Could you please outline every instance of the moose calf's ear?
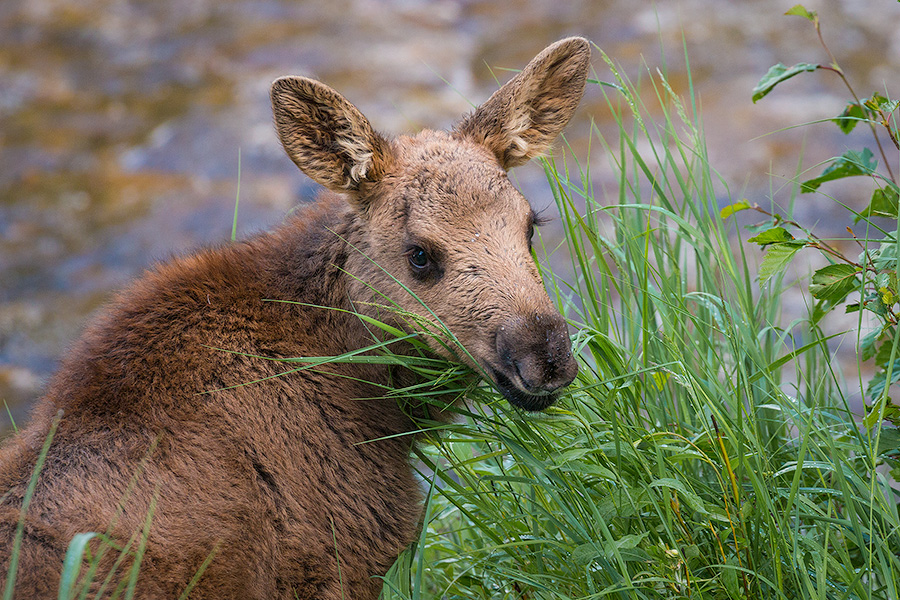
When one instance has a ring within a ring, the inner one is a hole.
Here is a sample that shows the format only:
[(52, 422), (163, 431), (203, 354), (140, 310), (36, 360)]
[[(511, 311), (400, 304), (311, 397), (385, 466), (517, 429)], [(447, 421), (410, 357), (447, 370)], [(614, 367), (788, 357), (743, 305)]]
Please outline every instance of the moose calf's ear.
[(488, 100), (454, 127), (456, 135), (476, 141), (488, 147), (497, 157), (502, 167), (507, 169), (520, 165), (545, 152), (570, 119), (584, 92), (590, 57), (590, 44), (581, 37), (572, 37), (557, 42), (543, 50), (517, 75), (493, 94)]
[(313, 180), (336, 192), (356, 192), (364, 182), (377, 182), (384, 174), (390, 161), (390, 144), (375, 132), (368, 121), (357, 108), (330, 87), (314, 80), (302, 77), (281, 77), (274, 82), (270, 91), (277, 133), (287, 153), (297, 166)]

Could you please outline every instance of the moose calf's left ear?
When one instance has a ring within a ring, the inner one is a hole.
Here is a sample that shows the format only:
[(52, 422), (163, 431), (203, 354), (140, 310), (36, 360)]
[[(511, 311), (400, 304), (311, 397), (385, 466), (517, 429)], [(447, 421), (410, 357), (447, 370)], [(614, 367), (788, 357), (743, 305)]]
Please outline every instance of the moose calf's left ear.
[(493, 94), (488, 100), (453, 128), (456, 135), (476, 141), (487, 146), (497, 157), (502, 167), (507, 169), (520, 165), (545, 152), (570, 119), (583, 95), (589, 65), (590, 47), (588, 41), (578, 36), (559, 41), (543, 50), (517, 75)]
[(281, 77), (274, 82), (271, 89), (271, 97), (278, 135), (287, 153), (297, 166), (313, 180), (336, 192), (356, 192), (364, 182), (376, 182), (384, 174), (390, 161), (390, 144), (373, 130), (369, 122), (356, 107), (331, 88), (317, 81), (302, 77)]

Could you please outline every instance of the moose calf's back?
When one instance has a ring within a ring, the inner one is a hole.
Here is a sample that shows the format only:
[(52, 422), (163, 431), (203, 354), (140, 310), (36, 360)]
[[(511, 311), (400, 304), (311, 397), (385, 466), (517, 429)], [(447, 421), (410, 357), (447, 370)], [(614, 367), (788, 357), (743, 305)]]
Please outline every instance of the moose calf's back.
[[(193, 582), (191, 598), (259, 598), (376, 599), (381, 577), (415, 536), (421, 515), (419, 488), (407, 463), (417, 419), (426, 413), (383, 392), (412, 375), (383, 366), (333, 363), (310, 369), (276, 359), (338, 355), (372, 345), (374, 336), (355, 313), (367, 313), (406, 331), (421, 330), (434, 353), (464, 363), (482, 372), (513, 404), (527, 410), (543, 410), (577, 374), (565, 324), (546, 295), (529, 250), (536, 215), (509, 182), (505, 171), (545, 151), (569, 120), (583, 92), (589, 57), (588, 42), (574, 37), (550, 46), (450, 132), (427, 131), (390, 140), (379, 135), (353, 105), (322, 83), (299, 77), (281, 78), (272, 87), (277, 132), (291, 160), (329, 191), (275, 231), (229, 246), (204, 251), (159, 266), (118, 297), (73, 347), (27, 426), (0, 449), (0, 576), (15, 577), (16, 598), (57, 597), (65, 549), (76, 533), (101, 532), (89, 545), (97, 563), (91, 591), (110, 596), (137, 566), (136, 597), (176, 598)], [(23, 520), (23, 505), (42, 445), (56, 426)], [(465, 351), (448, 350), (449, 331)], [(21, 525), (20, 548), (12, 548)]]

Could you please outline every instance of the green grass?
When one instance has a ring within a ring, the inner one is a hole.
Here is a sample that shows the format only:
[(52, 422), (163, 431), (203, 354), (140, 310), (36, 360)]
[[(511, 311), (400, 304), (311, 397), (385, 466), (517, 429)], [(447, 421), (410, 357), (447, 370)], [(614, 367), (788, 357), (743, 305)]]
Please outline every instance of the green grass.
[[(900, 519), (898, 501), (878, 443), (897, 443), (896, 429), (861, 430), (849, 408), (847, 387), (821, 331), (809, 321), (781, 322), (782, 282), (775, 277), (761, 290), (733, 223), (719, 218), (719, 206), (735, 200), (710, 163), (691, 89), (685, 105), (657, 75), (634, 85), (610, 63), (618, 83), (604, 87), (619, 129), (610, 141), (595, 130), (593, 148), (607, 157), (619, 178), (615, 196), (594, 193), (587, 165), (568, 149), (544, 164), (567, 235), (562, 247), (542, 249), (542, 254), (563, 253), (572, 260), (570, 280), (543, 267), (545, 280), (572, 325), (582, 367), (575, 384), (556, 406), (542, 414), (523, 414), (486, 387), (469, 390), (460, 421), (430, 433), (417, 455), (427, 493), (425, 524), (417, 543), (402, 555), (385, 579), (384, 599), (768, 599), (865, 600), (900, 599)], [(114, 592), (130, 598), (146, 540), (146, 530), (120, 549), (107, 544), (92, 556), (84, 536), (72, 540), (61, 596), (88, 594), (78, 576), (82, 558), (95, 566), (105, 550), (135, 559), (115, 566), (112, 572), (127, 576)], [(298, 360), (301, 370), (328, 361), (402, 361), (457, 390), (468, 380), (429, 357), (348, 355)], [(415, 398), (428, 398), (430, 385), (411, 390)], [(389, 333), (385, 325), (371, 320), (368, 324)]]
[(692, 89), (686, 106), (659, 76), (646, 79), (640, 91), (610, 63), (622, 91), (610, 88), (608, 103), (620, 126), (614, 142), (596, 132), (592, 144), (607, 156), (619, 178), (618, 197), (595, 195), (585, 164), (566, 151), (544, 166), (566, 229), (565, 247), (543, 250), (569, 254), (575, 279), (567, 282), (545, 268), (544, 276), (575, 331), (574, 341), (583, 359), (580, 375), (568, 394), (546, 414), (527, 415), (508, 407), (497, 395), (481, 388), (470, 395), (468, 418), (434, 437), (418, 454), (429, 493), (425, 525), (419, 542), (402, 556), (386, 579), (384, 598), (510, 599), (643, 598), (900, 599), (900, 518), (897, 498), (875, 440), (896, 435), (894, 429), (861, 430), (849, 408), (846, 389), (824, 335), (807, 320), (781, 323), (782, 282), (775, 278), (761, 290), (732, 224), (719, 218), (718, 205), (734, 202), (726, 182), (719, 180), (707, 155)]

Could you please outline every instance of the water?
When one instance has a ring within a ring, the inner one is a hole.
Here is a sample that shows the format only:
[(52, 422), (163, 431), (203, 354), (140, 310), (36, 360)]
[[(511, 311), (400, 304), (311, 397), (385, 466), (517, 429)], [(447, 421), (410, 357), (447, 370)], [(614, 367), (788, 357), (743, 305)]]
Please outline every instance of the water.
[[(285, 74), (308, 74), (329, 83), (358, 105), (379, 130), (395, 133), (447, 125), (491, 93), (508, 74), (496, 68), (520, 68), (545, 45), (567, 35), (580, 34), (594, 41), (635, 80), (643, 69), (665, 69), (679, 93), (688, 89), (681, 33), (686, 41), (713, 161), (736, 194), (764, 203), (771, 185), (793, 174), (803, 139), (808, 167), (860, 143), (861, 135), (848, 138), (826, 126), (759, 137), (787, 126), (840, 112), (846, 95), (838, 79), (825, 73), (796, 79), (755, 106), (749, 92), (771, 63), (827, 62), (811, 26), (798, 17), (784, 17), (785, 3), (765, 0), (748, 3), (694, 0), (637, 3), (633, 1), (332, 0), (328, 2), (193, 0), (4, 0), (0, 7), (0, 393), (19, 422), (85, 321), (117, 290), (158, 259), (230, 238), (241, 151), (240, 236), (276, 224), (294, 204), (314, 197), (315, 189), (284, 156), (273, 133), (267, 93), (271, 80)], [(808, 4), (821, 12), (826, 40), (863, 95), (895, 83), (900, 69), (900, 6), (897, 2), (829, 1)], [(569, 130), (568, 139), (583, 152), (592, 119), (606, 133), (614, 130), (600, 89), (592, 86)], [(539, 209), (553, 202), (538, 168), (518, 168), (515, 179)], [(826, 228), (843, 217), (828, 201), (816, 199), (798, 207), (798, 217)], [(596, 150), (591, 160), (597, 189), (616, 190), (606, 159)], [(600, 80), (611, 77), (597, 52), (592, 60)], [(848, 187), (846, 200), (861, 209), (866, 199), (852, 196)]]

